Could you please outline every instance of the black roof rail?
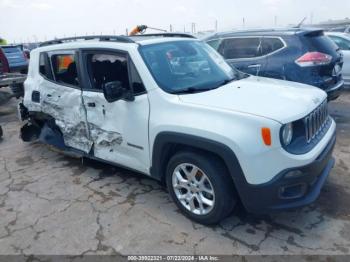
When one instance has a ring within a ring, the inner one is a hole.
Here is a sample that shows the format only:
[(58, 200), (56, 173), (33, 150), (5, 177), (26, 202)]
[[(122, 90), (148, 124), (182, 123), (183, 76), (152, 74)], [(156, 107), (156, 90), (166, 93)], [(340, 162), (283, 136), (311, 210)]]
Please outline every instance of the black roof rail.
[(172, 33), (168, 32), (170, 33), (155, 33), (139, 34), (131, 36), (130, 37), (130, 38), (147, 37), (175, 37), (192, 38), (196, 38), (196, 37), (190, 34), (182, 33)]
[(91, 40), (95, 39), (101, 41), (110, 41), (114, 42), (131, 43), (136, 43), (132, 39), (126, 36), (104, 35), (91, 35), (89, 36), (83, 36), (71, 37), (65, 38), (55, 39), (48, 41), (43, 42), (39, 45), (40, 47), (52, 45), (57, 44), (61, 44), (66, 42), (70, 42), (82, 40)]

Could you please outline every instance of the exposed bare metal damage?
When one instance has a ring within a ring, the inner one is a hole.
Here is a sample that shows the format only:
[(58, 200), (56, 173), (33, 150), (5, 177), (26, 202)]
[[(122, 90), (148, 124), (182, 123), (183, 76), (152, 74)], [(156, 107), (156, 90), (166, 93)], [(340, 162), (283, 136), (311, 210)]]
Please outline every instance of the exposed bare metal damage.
[[(55, 123), (62, 133), (65, 145), (69, 147), (78, 149), (86, 153), (89, 153), (93, 145), (100, 150), (106, 147), (106, 152), (113, 152), (123, 141), (122, 135), (120, 133), (102, 129), (98, 126), (92, 123), (87, 123), (87, 116), (86, 118), (87, 111), (83, 102), (82, 92), (70, 89), (69, 92), (64, 92), (64, 87), (60, 91), (62, 92), (56, 92), (51, 88), (49, 95), (43, 96), (41, 101), (40, 108), (35, 108), (36, 110), (46, 114), (54, 119)], [(97, 113), (94, 117), (100, 117)]]
[(46, 114), (54, 118), (56, 123), (63, 135), (64, 141), (66, 145), (88, 153), (91, 149), (92, 143), (89, 137), (88, 127), (86, 123), (86, 113), (82, 100), (82, 92), (79, 90), (66, 87), (61, 87), (57, 88), (56, 85), (49, 83), (54, 86), (41, 92), (43, 93), (41, 104), (41, 111)]
[(77, 148), (87, 153), (91, 150), (92, 142), (87, 138), (86, 133), (86, 125), (84, 122), (74, 123), (68, 123), (60, 120), (56, 120), (55, 122), (62, 132), (65, 144), (70, 147)]
[(122, 135), (116, 132), (112, 132), (104, 130), (103, 130), (97, 126), (89, 123), (90, 135), (93, 141), (95, 141), (95, 144), (99, 146), (111, 147), (112, 148), (121, 144), (123, 141)]

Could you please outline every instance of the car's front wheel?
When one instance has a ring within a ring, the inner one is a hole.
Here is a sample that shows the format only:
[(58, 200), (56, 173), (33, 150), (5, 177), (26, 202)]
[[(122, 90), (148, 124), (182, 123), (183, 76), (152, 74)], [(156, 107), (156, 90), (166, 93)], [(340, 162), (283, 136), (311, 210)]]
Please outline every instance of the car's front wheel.
[(213, 156), (198, 152), (180, 152), (172, 157), (168, 163), (166, 180), (168, 189), (174, 201), (184, 214), (195, 221), (204, 224), (213, 224), (218, 222), (230, 214), (236, 204), (237, 200), (233, 185), (225, 167), (219, 159)]

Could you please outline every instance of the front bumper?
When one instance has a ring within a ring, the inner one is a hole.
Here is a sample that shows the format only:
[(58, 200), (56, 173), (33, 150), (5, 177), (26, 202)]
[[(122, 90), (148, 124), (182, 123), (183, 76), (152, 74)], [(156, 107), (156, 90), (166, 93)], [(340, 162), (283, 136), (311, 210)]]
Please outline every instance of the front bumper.
[[(335, 133), (322, 153), (311, 163), (305, 166), (297, 167), (285, 170), (276, 175), (275, 178), (268, 182), (260, 185), (254, 185), (246, 184), (237, 185), (243, 204), (248, 211), (254, 213), (269, 213), (274, 211), (297, 208), (310, 204), (317, 199), (324, 184), (335, 162), (332, 155), (336, 139)], [(291, 177), (286, 177), (286, 175), (297, 170), (299, 175)]]

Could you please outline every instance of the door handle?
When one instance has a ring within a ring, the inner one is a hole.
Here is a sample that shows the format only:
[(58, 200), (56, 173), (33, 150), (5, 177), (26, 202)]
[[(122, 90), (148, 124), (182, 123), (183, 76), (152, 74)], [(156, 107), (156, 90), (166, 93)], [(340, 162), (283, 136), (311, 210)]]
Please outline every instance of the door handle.
[(94, 107), (97, 105), (93, 102), (88, 102), (87, 105), (89, 107)]
[(251, 64), (253, 65), (249, 65), (246, 67), (251, 68), (260, 68), (261, 66), (261, 64)]

